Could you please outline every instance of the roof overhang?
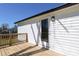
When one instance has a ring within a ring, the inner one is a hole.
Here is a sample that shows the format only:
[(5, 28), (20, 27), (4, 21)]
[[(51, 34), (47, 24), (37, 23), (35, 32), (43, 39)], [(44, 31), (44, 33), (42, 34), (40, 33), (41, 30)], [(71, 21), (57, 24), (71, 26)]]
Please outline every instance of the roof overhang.
[(71, 6), (78, 4), (79, 3), (68, 3), (66, 4), (65, 4), (61, 6), (57, 7), (53, 9), (48, 10), (40, 13), (32, 16), (19, 21), (15, 22), (15, 24), (17, 24), (21, 22), (26, 21), (26, 20), (34, 18), (38, 16), (43, 15), (48, 13), (57, 11)]

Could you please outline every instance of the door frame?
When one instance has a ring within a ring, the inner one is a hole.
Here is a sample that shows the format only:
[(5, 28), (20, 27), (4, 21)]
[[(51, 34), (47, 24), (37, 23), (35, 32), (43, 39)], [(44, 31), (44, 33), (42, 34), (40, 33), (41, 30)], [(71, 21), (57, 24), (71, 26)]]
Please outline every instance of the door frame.
[[(47, 18), (43, 20), (41, 20), (41, 37), (42, 45), (43, 47), (49, 49), (49, 23), (48, 18)], [(45, 21), (46, 19), (47, 24), (47, 31), (46, 29), (47, 33), (46, 35), (47, 35), (46, 41), (44, 40), (43, 39), (42, 35), (44, 35), (44, 33), (42, 31), (45, 31), (43, 29), (45, 28), (42, 28), (42, 26), (45, 24), (42, 24), (42, 21)]]

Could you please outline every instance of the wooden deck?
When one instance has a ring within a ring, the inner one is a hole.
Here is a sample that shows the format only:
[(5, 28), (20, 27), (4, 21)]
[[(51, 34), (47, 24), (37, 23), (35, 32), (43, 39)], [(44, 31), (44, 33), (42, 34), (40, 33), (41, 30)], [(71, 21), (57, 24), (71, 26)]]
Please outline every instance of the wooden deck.
[(0, 56), (62, 56), (62, 55), (53, 51), (48, 50), (40, 47), (38, 46), (33, 45), (28, 43), (20, 43), (22, 44), (12, 45), (14, 46), (9, 46), (2, 48), (0, 48)]

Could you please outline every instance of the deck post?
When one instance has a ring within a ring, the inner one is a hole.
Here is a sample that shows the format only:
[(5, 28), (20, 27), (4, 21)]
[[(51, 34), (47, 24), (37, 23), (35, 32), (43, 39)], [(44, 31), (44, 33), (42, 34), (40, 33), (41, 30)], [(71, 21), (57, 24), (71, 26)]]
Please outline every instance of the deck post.
[(11, 39), (11, 35), (9, 33), (9, 46), (13, 45), (12, 44)]
[(26, 32), (26, 42), (28, 42), (28, 34)]

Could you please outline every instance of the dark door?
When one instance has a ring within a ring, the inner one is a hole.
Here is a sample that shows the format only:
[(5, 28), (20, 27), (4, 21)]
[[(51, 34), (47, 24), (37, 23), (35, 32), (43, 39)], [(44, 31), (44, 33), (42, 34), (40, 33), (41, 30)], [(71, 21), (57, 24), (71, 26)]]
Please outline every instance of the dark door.
[(42, 20), (41, 23), (41, 37), (42, 41), (48, 42), (48, 19), (44, 19), (46, 20)]

